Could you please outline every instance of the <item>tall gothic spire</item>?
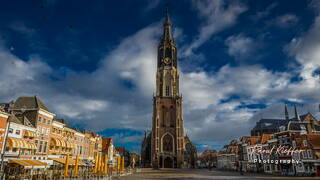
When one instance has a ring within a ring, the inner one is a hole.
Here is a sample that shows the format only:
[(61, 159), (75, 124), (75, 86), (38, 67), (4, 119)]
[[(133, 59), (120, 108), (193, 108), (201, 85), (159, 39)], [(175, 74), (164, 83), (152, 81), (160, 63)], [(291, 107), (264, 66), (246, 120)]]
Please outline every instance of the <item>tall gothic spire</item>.
[(295, 114), (295, 118), (300, 121), (300, 117), (296, 107), (296, 105), (294, 105)]
[(163, 24), (164, 30), (163, 35), (162, 42), (173, 42), (172, 32), (171, 23), (169, 15), (169, 11), (167, 6), (166, 9), (166, 16), (164, 26)]
[(289, 116), (287, 106), (287, 104), (285, 104), (285, 119), (288, 120), (289, 120)]

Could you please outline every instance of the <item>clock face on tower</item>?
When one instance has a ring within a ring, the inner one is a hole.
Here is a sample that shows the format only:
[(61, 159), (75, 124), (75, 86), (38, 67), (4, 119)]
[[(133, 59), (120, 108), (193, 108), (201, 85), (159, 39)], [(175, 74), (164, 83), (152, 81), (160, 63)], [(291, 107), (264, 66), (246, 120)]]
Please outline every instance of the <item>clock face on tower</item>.
[(168, 57), (164, 59), (164, 63), (168, 65), (169, 63), (170, 65), (170, 57), (169, 59)]

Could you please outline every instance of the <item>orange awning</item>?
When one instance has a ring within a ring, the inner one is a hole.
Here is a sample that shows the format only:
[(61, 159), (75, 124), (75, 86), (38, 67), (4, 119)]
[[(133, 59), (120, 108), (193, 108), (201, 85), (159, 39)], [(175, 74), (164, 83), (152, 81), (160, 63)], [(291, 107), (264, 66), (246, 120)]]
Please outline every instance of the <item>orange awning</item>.
[(21, 147), (19, 139), (10, 137), (8, 137), (8, 147), (16, 148), (20, 148)]
[(60, 147), (61, 145), (61, 141), (59, 139), (55, 138), (51, 138), (51, 140), (54, 144), (55, 146)]
[(24, 166), (26, 168), (44, 168), (48, 165), (47, 164), (38, 160), (17, 159), (9, 159), (9, 163), (14, 163)]
[(66, 142), (63, 140), (59, 140), (61, 141), (61, 145), (62, 147), (66, 147)]
[(71, 142), (67, 141), (65, 141), (66, 143), (67, 148), (71, 148), (69, 149), (73, 148), (73, 144)]
[(29, 144), (31, 145), (31, 149), (37, 149), (37, 145), (34, 143)]
[(25, 140), (21, 139), (18, 141), (20, 141), (21, 147), (19, 148), (25, 149), (29, 149), (28, 144)]

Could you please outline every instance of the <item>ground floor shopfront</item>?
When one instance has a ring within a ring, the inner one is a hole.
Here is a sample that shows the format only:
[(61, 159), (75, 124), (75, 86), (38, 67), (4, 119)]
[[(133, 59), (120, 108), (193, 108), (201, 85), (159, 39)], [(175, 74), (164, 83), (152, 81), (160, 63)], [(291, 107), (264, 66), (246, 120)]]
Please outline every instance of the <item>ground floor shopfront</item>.
[(59, 179), (80, 177), (82, 178), (89, 179), (93, 177), (101, 177), (116, 176), (122, 174), (127, 173), (127, 170), (122, 166), (114, 166), (111, 160), (105, 167), (104, 162), (100, 161), (100, 163), (96, 164), (90, 161), (86, 160), (78, 160), (70, 158), (66, 162), (66, 158), (49, 158), (44, 161), (29, 159), (10, 158), (12, 159), (6, 159), (4, 165), (5, 169), (4, 170), (5, 179), (11, 180), (22, 179), (37, 179), (41, 180), (52, 179)]

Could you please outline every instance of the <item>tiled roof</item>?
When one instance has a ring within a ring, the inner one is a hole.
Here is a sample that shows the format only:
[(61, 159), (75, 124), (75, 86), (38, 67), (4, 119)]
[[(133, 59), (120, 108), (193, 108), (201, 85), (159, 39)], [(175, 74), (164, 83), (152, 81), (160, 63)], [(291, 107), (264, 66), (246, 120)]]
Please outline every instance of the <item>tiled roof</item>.
[(50, 112), (43, 102), (36, 96), (21, 96), (23, 97), (19, 97), (14, 103), (13, 109), (18, 109), (35, 110), (40, 108), (42, 109)]
[(268, 129), (276, 129), (281, 126), (286, 124), (290, 121), (283, 119), (260, 119), (257, 123), (255, 127), (254, 126), (253, 130)]
[[(270, 129), (277, 129), (281, 126), (285, 126), (286, 125), (290, 122), (293, 121), (297, 121), (297, 119), (296, 118), (292, 118), (288, 120), (284, 119), (261, 119), (257, 122), (255, 127), (252, 130)], [(307, 114), (301, 115), (300, 118), (302, 120), (304, 119), (308, 116), (308, 112)]]

